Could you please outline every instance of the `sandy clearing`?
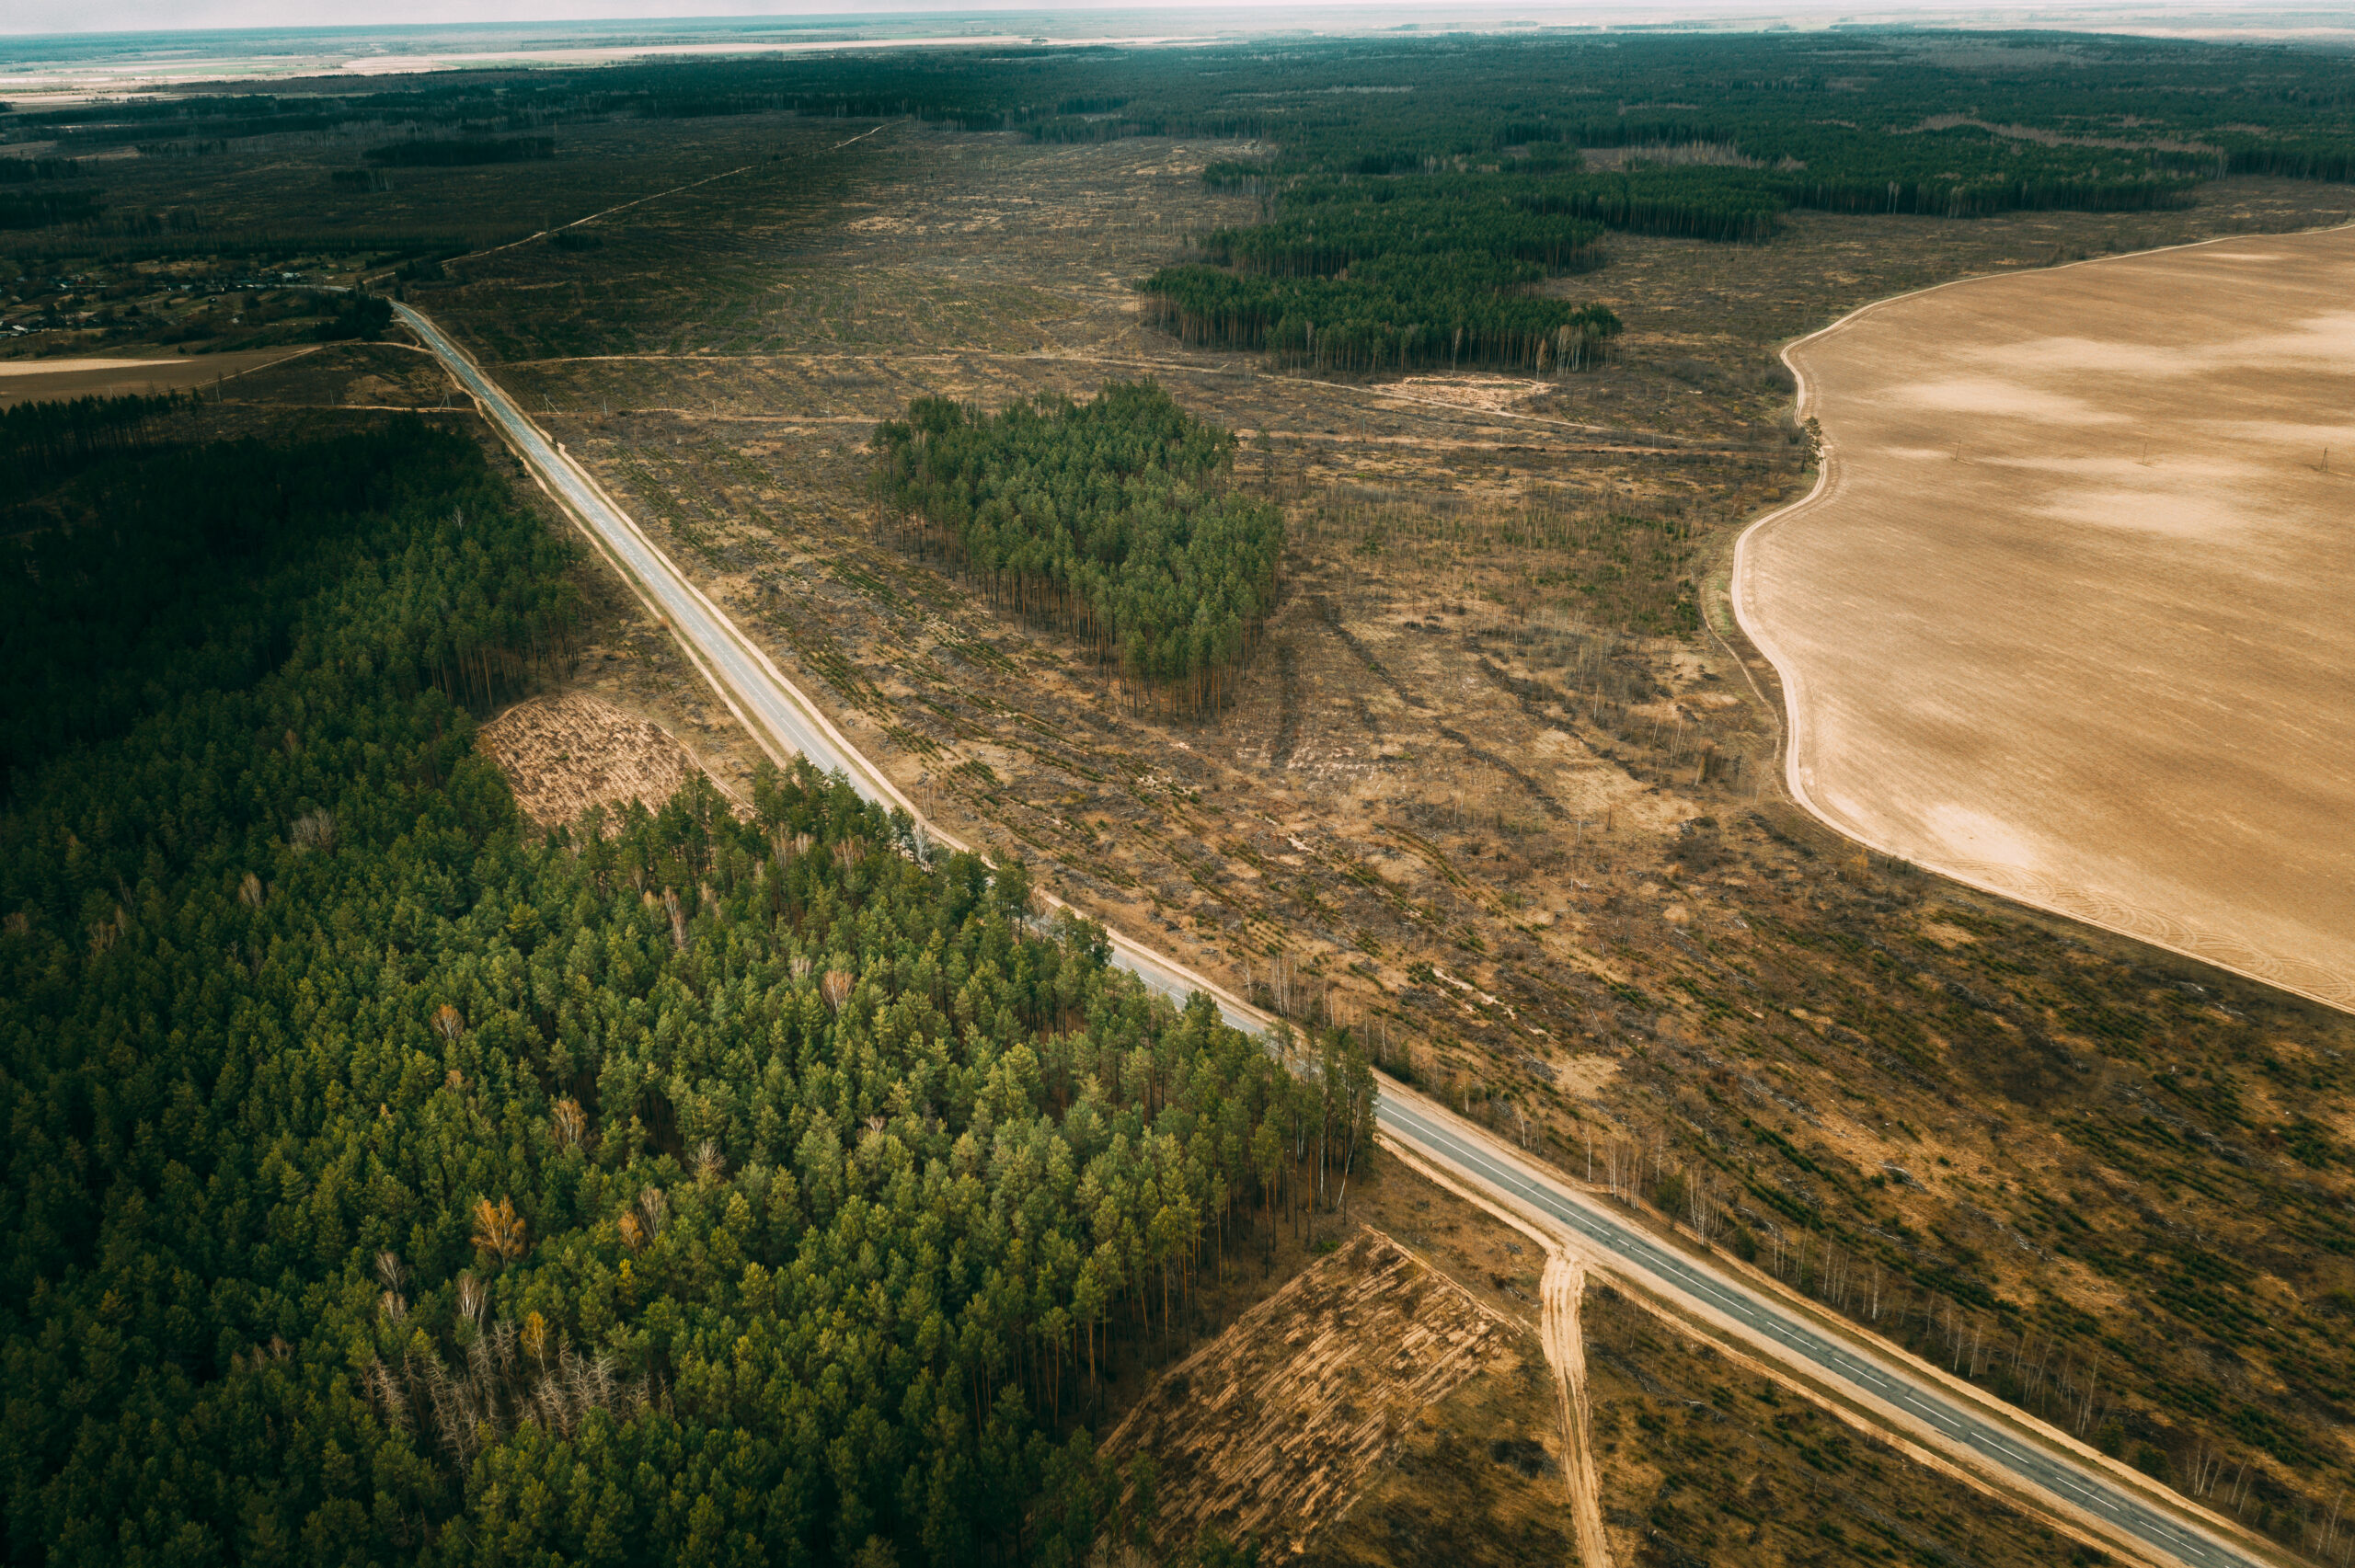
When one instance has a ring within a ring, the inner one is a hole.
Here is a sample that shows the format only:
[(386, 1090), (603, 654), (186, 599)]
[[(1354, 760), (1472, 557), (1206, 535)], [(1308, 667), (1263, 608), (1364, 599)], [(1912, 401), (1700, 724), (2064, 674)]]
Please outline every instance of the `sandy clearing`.
[(128, 360), (86, 358), (40, 361), (0, 361), (0, 379), (30, 375), (95, 372), (128, 372), (149, 367), (186, 363), (183, 359), (155, 360)]
[(1802, 803), (1844, 833), (1962, 880), (2189, 955), (2346, 1009), (2355, 1003), (2355, 617), (2346, 613), (2347, 531), (2355, 510), (2355, 228), (2198, 246), (1946, 286), (1871, 305), (1788, 349), (1805, 416), (1821, 420), (1827, 459), (1816, 491), (1744, 534), (1734, 568), (1736, 612), (1784, 676), (1794, 734), (1786, 776)]
[(1603, 1521), (1594, 1458), (1580, 1307), (1586, 1283), (1583, 1261), (1558, 1248), (1549, 1248), (1541, 1287), (1542, 1310), (1541, 1337), (1547, 1361), (1556, 1372), (1565, 1440), (1564, 1474), (1577, 1524), (1581, 1568), (1612, 1568)]
[(701, 760), (667, 730), (594, 697), (577, 692), (526, 700), (483, 725), (477, 741), (506, 774), (523, 812), (542, 827), (569, 826), (592, 805), (614, 808), (633, 801), (658, 811), (703, 765)]
[(83, 358), (75, 359), (0, 361), (0, 408), (22, 403), (100, 395), (148, 395), (203, 387), (314, 350), (310, 346), (206, 355), (143, 360)]

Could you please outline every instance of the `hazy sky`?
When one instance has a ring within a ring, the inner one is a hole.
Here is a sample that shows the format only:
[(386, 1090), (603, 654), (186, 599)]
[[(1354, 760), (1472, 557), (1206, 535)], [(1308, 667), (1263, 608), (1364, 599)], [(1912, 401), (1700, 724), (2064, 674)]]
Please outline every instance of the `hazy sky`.
[[(1269, 26), (1317, 11), (1388, 12), (1401, 20), (1449, 21), (1475, 12), (1484, 17), (1523, 16), (1534, 20), (1649, 17), (1665, 20), (1746, 15), (1776, 16), (1798, 10), (1837, 16), (1840, 0), (1465, 0), (1457, 5), (1423, 0), (0, 0), (0, 34), (405, 24), (488, 23), (726, 17), (869, 16), (930, 14), (1156, 11), (1230, 13)], [(1999, 11), (2033, 8), (2047, 17), (2106, 0), (1959, 0), (1962, 6)], [(1956, 9), (1955, 0), (1864, 0), (1863, 13), (1882, 16), (1925, 8)]]
[(1191, 31), (1309, 27), (1350, 30), (1406, 21), (1484, 28), (1506, 21), (1622, 25), (1636, 21), (1781, 21), (1806, 28), (1843, 21), (1916, 21), (1933, 25), (2055, 27), (2137, 32), (2355, 38), (2355, 14), (2343, 0), (0, 0), (0, 37), (42, 34), (229, 29), (284, 29), (683, 19), (692, 17), (976, 16), (995, 13), (1022, 17), (1034, 31), (1043, 12), (1093, 13), (1096, 22), (1074, 29), (1091, 37), (1122, 33), (1128, 24), (1106, 19), (1121, 12), (1157, 12)]
[[(1111, 10), (1170, 4), (1162, 0), (351, 0), (347, 5), (329, 0), (0, 0), (0, 33), (509, 22), (753, 16), (842, 16), (916, 13), (970, 13), (993, 11)], [(1180, 0), (1186, 9), (1268, 7), (1252, 0)], [(1401, 0), (1400, 10), (1442, 15), (1446, 6)]]

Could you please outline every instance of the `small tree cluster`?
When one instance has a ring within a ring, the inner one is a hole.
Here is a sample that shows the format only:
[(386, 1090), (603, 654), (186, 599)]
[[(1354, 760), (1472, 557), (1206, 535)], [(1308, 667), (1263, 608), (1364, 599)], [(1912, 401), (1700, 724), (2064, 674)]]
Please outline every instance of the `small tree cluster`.
[(874, 436), (878, 506), (917, 531), (917, 543), (939, 547), (999, 602), (1039, 623), (1082, 637), (1136, 696), (1196, 713), (1221, 709), (1275, 599), (1284, 536), (1281, 509), (1231, 487), (1235, 437), (1188, 414), (1155, 382), (1109, 383), (1086, 404), (1046, 396), (988, 416), (945, 398), (917, 398), (903, 419), (880, 424)]

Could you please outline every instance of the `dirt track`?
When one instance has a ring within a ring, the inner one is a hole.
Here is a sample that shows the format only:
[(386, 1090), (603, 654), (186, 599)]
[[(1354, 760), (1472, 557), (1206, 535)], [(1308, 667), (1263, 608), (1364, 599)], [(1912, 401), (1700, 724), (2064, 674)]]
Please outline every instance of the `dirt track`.
[(1583, 1259), (1558, 1249), (1549, 1249), (1542, 1287), (1542, 1336), (1547, 1359), (1556, 1372), (1565, 1444), (1564, 1472), (1578, 1528), (1580, 1568), (1612, 1568), (1603, 1528), (1594, 1461), (1580, 1306), (1587, 1285)]
[(1795, 724), (1790, 783), (1827, 821), (1867, 843), (1970, 882), (2355, 1009), (2355, 842), (2344, 830), (2355, 800), (2355, 727), (2348, 723), (2355, 621), (2345, 611), (2346, 526), (2355, 498), (2355, 229), (2242, 239), (1954, 285), (1876, 304), (1792, 347), (1805, 415), (1822, 421), (1826, 479), (1808, 499), (1756, 526), (1742, 541), (1735, 588), (1742, 622), (1783, 672)]

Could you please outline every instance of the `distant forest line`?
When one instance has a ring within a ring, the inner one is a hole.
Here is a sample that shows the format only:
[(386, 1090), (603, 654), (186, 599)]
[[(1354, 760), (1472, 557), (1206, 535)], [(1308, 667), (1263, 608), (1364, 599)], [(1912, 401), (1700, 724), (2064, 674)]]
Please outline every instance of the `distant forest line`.
[(379, 92), (174, 96), (0, 113), (7, 141), (44, 143), (42, 177), (89, 176), (73, 158), (130, 145), (163, 156), (199, 144), (290, 132), (358, 134), (370, 143), (548, 138), (564, 125), (620, 118), (681, 120), (785, 111), (839, 118), (906, 118), (1056, 141), (1148, 135), (1249, 140), (1272, 145), (1271, 173), (1393, 174), (1552, 148), (1721, 147), (1769, 178), (1730, 182), (1796, 204), (1887, 209), (1890, 184), (1948, 193), (1990, 187), (1969, 202), (2015, 197), (2097, 205), (2132, 184), (2246, 172), (2346, 179), (2355, 153), (2355, 90), (2338, 55), (2281, 45), (2210, 43), (2053, 32), (1954, 33), (1856, 29), (1833, 32), (1727, 35), (1616, 34), (1270, 40), (1199, 50), (1036, 47), (911, 50), (743, 60), (658, 62), (516, 74), (455, 73)]
[[(1251, 143), (1221, 177), (1258, 179), (1270, 191), (1299, 177), (1361, 178), (1490, 169), (1528, 176), (1613, 227), (1757, 236), (1761, 217), (1795, 207), (1963, 216), (2028, 207), (2126, 211), (2177, 203), (2198, 181), (2236, 172), (2344, 181), (2355, 168), (2355, 89), (2336, 55), (2289, 47), (2033, 32), (1959, 34), (1846, 29), (1834, 33), (1712, 36), (1611, 34), (1273, 41), (1198, 50), (1047, 48), (908, 50), (775, 59), (649, 63), (511, 74), (455, 74), (373, 93), (199, 95), (0, 113), (0, 140), (41, 144), (38, 157), (0, 154), (0, 186), (100, 180), (87, 155), (132, 148), (153, 157), (201, 153), (242, 139), (294, 133), (354, 140), (354, 157), (380, 166), (452, 166), (563, 155), (563, 126), (624, 119), (674, 120), (783, 112), (848, 119), (905, 119), (1052, 141), (1178, 135)], [(1628, 172), (1583, 168), (1579, 149), (1634, 152)]]
[[(857, 120), (902, 119), (1052, 143), (1168, 135), (1224, 143), (1206, 162), (1208, 184), (1258, 199), (1258, 221), (1198, 235), (1199, 257), (1141, 280), (1151, 319), (1187, 341), (1264, 351), (1280, 361), (1359, 373), (1472, 364), (1547, 374), (1594, 367), (1608, 351), (1617, 318), (1547, 282), (1605, 264), (1611, 233), (1770, 243), (1793, 210), (1968, 218), (2021, 210), (2137, 212), (2188, 206), (2201, 183), (2234, 172), (2343, 181), (2355, 172), (2355, 88), (2338, 57), (2300, 48), (2049, 33), (1948, 33), (1844, 28), (1834, 32), (1698, 36), (1606, 33), (1273, 40), (1196, 50), (986, 46), (448, 75), (372, 92), (193, 96), (0, 114), (0, 139), (40, 143), (39, 156), (0, 155), (0, 227), (28, 231), (28, 251), (54, 255), (73, 237), (157, 251), (202, 246), (203, 214), (110, 208), (98, 158), (129, 148), (147, 156), (204, 155), (249, 138), (293, 135), (343, 150), (335, 188), (364, 194), (390, 177), (567, 158), (580, 125), (786, 113)], [(372, 233), (365, 243), (423, 255), (493, 242), (487, 232), (456, 242)]]

